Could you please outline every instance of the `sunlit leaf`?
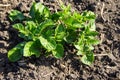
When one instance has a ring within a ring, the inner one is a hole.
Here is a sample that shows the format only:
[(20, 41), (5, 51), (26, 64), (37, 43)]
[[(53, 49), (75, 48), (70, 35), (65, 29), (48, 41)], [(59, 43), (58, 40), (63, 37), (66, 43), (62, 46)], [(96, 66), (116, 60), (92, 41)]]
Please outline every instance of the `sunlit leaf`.
[(81, 59), (82, 62), (87, 65), (91, 65), (93, 63), (94, 59), (94, 55), (91, 51), (90, 53), (86, 53), (86, 55), (83, 55)]
[(54, 56), (54, 57), (58, 58), (62, 58), (64, 54), (64, 49), (62, 45), (61, 44), (57, 44), (56, 49), (52, 51), (52, 53)]
[(86, 36), (94, 36), (98, 35), (98, 32), (94, 31), (88, 31), (86, 34)]
[(57, 41), (61, 40), (60, 41), (63, 40), (66, 34), (66, 30), (64, 25), (60, 24), (60, 26), (59, 24), (55, 30), (55, 34), (56, 40), (59, 40)]
[(20, 43), (13, 48), (14, 49), (9, 50), (8, 55), (8, 59), (12, 62), (18, 61), (18, 60), (22, 58), (23, 54), (23, 48), (25, 43), (23, 42), (24, 43)]
[[(28, 57), (33, 56), (31, 55), (36, 55), (34, 56), (39, 57), (40, 56), (40, 44), (39, 44), (34, 41), (30, 41), (26, 43), (24, 48), (24, 52), (23, 56)], [(37, 46), (38, 44), (39, 46)]]
[(96, 16), (93, 12), (89, 11), (85, 11), (80, 15), (84, 16), (87, 20), (95, 19), (96, 17)]
[(68, 29), (67, 36), (63, 39), (68, 43), (72, 43), (76, 41), (74, 40), (77, 40), (78, 35), (76, 34), (78, 33), (70, 29), (69, 31)]
[(20, 21), (24, 19), (25, 17), (24, 16), (20, 11), (16, 10), (12, 10), (9, 14), (9, 17), (11, 21), (20, 20)]
[(34, 30), (35, 28), (36, 30), (37, 26), (35, 22), (31, 21), (27, 21), (26, 24), (26, 29), (28, 29), (28, 30), (33, 32)]
[(96, 45), (100, 43), (100, 41), (96, 39), (92, 39), (88, 38), (87, 41), (87, 43), (91, 44)]
[(35, 19), (39, 21), (39, 20), (44, 18), (49, 17), (50, 13), (49, 9), (45, 6), (41, 4), (43, 3), (33, 3), (33, 4), (30, 10), (30, 16), (34, 19)]
[(25, 27), (20, 23), (16, 23), (18, 24), (14, 24), (13, 27), (14, 28), (18, 30), (20, 31), (18, 32), (25, 33)]
[(59, 20), (60, 15), (57, 13), (52, 13), (54, 14), (50, 14), (52, 15), (50, 16), (52, 20)]
[(40, 36), (39, 39), (43, 47), (47, 49), (49, 51), (54, 50), (56, 48), (56, 44), (57, 45), (55, 40), (51, 38), (46, 38), (42, 36)]
[(79, 50), (78, 50), (76, 54), (79, 55), (84, 55), (84, 52)]
[(39, 25), (38, 26), (38, 27), (35, 31), (36, 34), (41, 34), (44, 29), (48, 27), (55, 25), (54, 24), (52, 20), (47, 20), (43, 22)]
[(89, 20), (88, 27), (89, 25), (90, 31), (95, 31), (96, 30), (95, 21), (96, 20)]

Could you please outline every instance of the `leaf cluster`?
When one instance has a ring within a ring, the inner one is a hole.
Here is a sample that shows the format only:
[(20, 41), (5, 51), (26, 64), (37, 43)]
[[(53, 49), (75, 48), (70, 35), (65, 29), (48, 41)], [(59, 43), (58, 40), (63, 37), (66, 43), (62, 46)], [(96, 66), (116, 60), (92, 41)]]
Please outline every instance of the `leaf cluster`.
[(29, 16), (24, 16), (20, 11), (16, 10), (11, 11), (9, 15), (10, 20), (14, 22), (15, 20), (19, 21), (19, 23), (15, 23), (13, 26), (13, 28), (17, 29), (19, 32), (19, 37), (23, 38), (25, 40), (21, 43), (20, 43), (13, 48), (14, 49), (9, 50), (8, 55), (9, 60), (13, 62), (14, 62), (20, 59), (24, 56), (25, 57), (29, 57), (33, 55), (37, 57), (39, 57), (42, 53), (43, 55), (42, 50), (46, 50), (44, 54), (50, 53), (56, 58), (60, 58), (64, 56), (64, 47), (65, 47), (64, 43), (71, 44), (73, 44), (77, 51), (77, 55), (81, 55), (82, 56), (81, 61), (85, 64), (90, 65), (94, 60), (94, 55), (92, 51), (94, 48), (93, 46), (99, 43), (99, 42), (95, 37), (98, 33), (95, 28), (95, 15), (93, 12), (87, 11), (84, 12), (80, 14), (77, 11), (71, 12), (70, 7), (70, 5), (66, 6), (62, 4), (61, 7), (61, 11), (55, 12), (56, 13), (51, 13), (49, 9), (47, 7), (40, 3), (33, 3), (29, 13)]

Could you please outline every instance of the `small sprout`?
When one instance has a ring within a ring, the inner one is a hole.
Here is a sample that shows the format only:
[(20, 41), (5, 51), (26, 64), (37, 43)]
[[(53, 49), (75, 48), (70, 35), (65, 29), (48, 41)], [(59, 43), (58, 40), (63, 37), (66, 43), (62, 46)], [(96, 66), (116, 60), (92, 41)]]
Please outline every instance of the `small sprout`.
[[(30, 10), (29, 17), (23, 15), (20, 11), (14, 10), (10, 12), (9, 17), (11, 21), (15, 21), (16, 20), (20, 21), (20, 22), (13, 25), (13, 28), (17, 29), (19, 32), (19, 37), (23, 38), (25, 42), (21, 43), (20, 43), (8, 52), (8, 57), (11, 62), (13, 62), (17, 61), (23, 57), (29, 57), (33, 55), (37, 57), (39, 57), (42, 53), (43, 55), (43, 50), (45, 51), (45, 55), (51, 54), (56, 58), (62, 58), (64, 55), (64, 47), (65, 47), (64, 43), (71, 44), (76, 48), (78, 57), (79, 55), (82, 56), (81, 59), (82, 62), (87, 65), (91, 65), (93, 63), (94, 59), (94, 55), (92, 51), (95, 48), (92, 46), (99, 44), (99, 40), (95, 39), (95, 36), (99, 34), (98, 33), (96, 30), (95, 23), (95, 15), (93, 12), (87, 11), (84, 12), (80, 14), (77, 11), (71, 12), (70, 4), (69, 6), (66, 6), (61, 3), (61, 9), (63, 10), (53, 13), (51, 13), (47, 7), (40, 3), (33, 3), (33, 4)], [(24, 23), (23, 25), (23, 21), (24, 19)]]

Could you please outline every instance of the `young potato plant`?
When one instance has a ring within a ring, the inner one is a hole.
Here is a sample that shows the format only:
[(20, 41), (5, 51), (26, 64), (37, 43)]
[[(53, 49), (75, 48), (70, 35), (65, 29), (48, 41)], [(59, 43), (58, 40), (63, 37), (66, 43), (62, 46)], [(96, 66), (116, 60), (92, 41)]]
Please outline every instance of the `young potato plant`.
[(24, 40), (24, 41), (15, 46), (13, 49), (9, 50), (8, 55), (8, 59), (12, 62), (18, 61), (20, 59), (24, 56), (25, 57), (29, 57), (33, 55), (37, 57), (39, 57), (42, 53), (43, 55), (43, 50), (45, 50), (45, 52), (44, 54), (50, 53), (56, 58), (62, 58), (64, 55), (64, 50), (65, 44), (63, 43), (71, 44), (76, 48), (77, 52), (76, 54), (80, 56), (82, 58), (80, 58), (83, 63), (89, 65), (94, 61), (94, 56), (93, 52), (92, 52), (94, 48), (93, 46), (98, 44), (99, 42), (95, 37), (98, 33), (95, 28), (95, 15), (93, 12), (87, 11), (84, 12), (80, 14), (77, 11), (71, 12), (70, 7), (70, 5), (66, 6), (65, 5), (61, 5), (61, 11), (55, 12), (56, 13), (51, 13), (49, 9), (47, 7), (40, 3), (33, 3), (29, 13), (29, 16), (24, 16), (20, 11), (16, 10), (11, 11), (9, 15), (10, 20), (14, 22), (15, 21), (20, 22), (14, 24), (13, 27), (19, 31), (19, 37), (23, 38)]

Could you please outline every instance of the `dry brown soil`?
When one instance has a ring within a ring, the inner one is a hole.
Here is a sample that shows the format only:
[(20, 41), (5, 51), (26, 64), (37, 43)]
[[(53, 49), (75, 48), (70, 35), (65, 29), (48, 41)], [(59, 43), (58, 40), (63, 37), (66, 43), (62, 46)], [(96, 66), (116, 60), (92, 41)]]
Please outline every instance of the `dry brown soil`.
[[(18, 32), (16, 30), (11, 27), (13, 23), (9, 21), (8, 14), (12, 9), (16, 9), (21, 11), (25, 14), (27, 14), (29, 10), (32, 3), (32, 0), (0, 0), (0, 80), (120, 80), (120, 0), (64, 0), (63, 2), (67, 4), (70, 3), (72, 4), (72, 9), (75, 9), (81, 12), (85, 10), (89, 10), (95, 12), (97, 16), (96, 22), (97, 30), (99, 33), (98, 39), (99, 38), (101, 42), (102, 43), (96, 46), (95, 47), (94, 54), (95, 52), (95, 59), (94, 63), (90, 66), (85, 65), (80, 62), (78, 58), (73, 52), (74, 52), (71, 48), (71, 46), (68, 46), (68, 51), (65, 51), (65, 55), (62, 59), (58, 60), (52, 57), (45, 58), (44, 55), (37, 59), (35, 58), (24, 58), (18, 62), (12, 63), (7, 59), (7, 54), (8, 50), (15, 46), (15, 45), (23, 40), (17, 36)], [(55, 1), (56, 0), (36, 0), (36, 2), (42, 2), (46, 5), (50, 7), (51, 11), (57, 9), (57, 5)], [(69, 54), (69, 56), (65, 56), (68, 54)]]

